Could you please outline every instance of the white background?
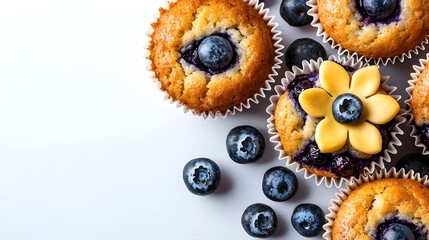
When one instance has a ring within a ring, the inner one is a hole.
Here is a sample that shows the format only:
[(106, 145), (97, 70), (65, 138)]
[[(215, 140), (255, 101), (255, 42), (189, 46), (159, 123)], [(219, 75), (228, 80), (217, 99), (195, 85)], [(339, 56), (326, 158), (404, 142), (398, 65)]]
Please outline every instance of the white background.
[[(241, 214), (248, 205), (258, 202), (270, 205), (277, 213), (279, 219), (278, 230), (272, 239), (303, 239), (290, 225), (290, 216), (295, 206), (301, 203), (316, 203), (327, 213), (329, 203), (338, 189), (315, 185), (314, 179), (304, 180), (302, 172), (297, 174), (300, 186), (297, 196), (286, 202), (276, 203), (269, 200), (262, 193), (261, 182), (264, 172), (273, 166), (284, 165), (286, 160), (280, 161), (270, 142), (266, 127), (268, 98), (250, 109), (224, 119), (205, 119), (185, 113), (166, 100), (145, 69), (144, 46), (147, 39), (145, 34), (162, 1), (139, 0), (113, 1), (82, 0), (66, 1), (50, 0), (30, 1), (3, 1), (0, 5), (0, 240), (133, 239), (250, 239), (240, 225)], [(225, 146), (225, 137), (231, 128), (244, 124), (254, 126), (263, 132), (268, 144), (265, 154), (259, 162), (240, 166), (228, 158)], [(182, 180), (182, 169), (186, 162), (197, 157), (207, 157), (216, 161), (222, 170), (222, 181), (217, 193), (202, 197), (189, 193)], [(283, 33), (283, 43), (287, 46), (297, 38), (306, 36), (321, 41), (313, 27), (291, 28), (279, 16), (280, 0), (266, 0)], [(399, 87), (396, 93), (403, 95), (400, 104), (406, 99), (405, 89), (412, 67), (423, 53), (411, 60), (381, 68), (382, 74), (391, 76), (390, 83)], [(406, 153), (421, 151), (413, 146), (408, 127), (403, 126), (405, 134), (401, 139), (404, 145), (393, 158), (393, 163)], [(281, 75), (288, 69), (282, 64)], [(327, 50), (331, 47), (327, 44), (323, 44)], [(330, 55), (337, 52), (329, 49)]]

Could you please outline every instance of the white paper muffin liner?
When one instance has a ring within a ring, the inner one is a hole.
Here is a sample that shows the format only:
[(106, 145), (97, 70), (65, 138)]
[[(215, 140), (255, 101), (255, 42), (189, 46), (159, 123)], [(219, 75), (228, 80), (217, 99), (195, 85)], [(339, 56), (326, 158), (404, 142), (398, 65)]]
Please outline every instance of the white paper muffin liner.
[[(324, 61), (320, 57), (317, 62), (313, 60), (309, 61), (303, 61), (303, 68), (301, 69), (296, 66), (292, 67), (292, 71), (287, 71), (284, 78), (281, 80), (281, 84), (274, 87), (276, 94), (270, 97), (271, 104), (267, 107), (267, 112), (269, 116), (267, 125), (269, 134), (271, 134), (270, 141), (275, 144), (275, 150), (279, 152), (279, 160), (286, 159), (286, 166), (296, 165), (296, 172), (304, 171), (304, 177), (307, 179), (314, 178), (317, 186), (324, 182), (327, 187), (334, 185), (338, 188), (341, 186), (344, 180), (350, 181), (351, 177), (347, 178), (339, 178), (323, 177), (312, 173), (290, 158), (284, 150), (280, 137), (275, 127), (274, 111), (280, 97), (286, 90), (287, 85), (298, 75), (312, 73), (310, 72), (318, 71), (320, 64)], [(383, 152), (378, 161), (373, 161), (370, 166), (363, 171), (373, 172), (377, 167), (381, 168), (385, 167), (384, 162), (390, 162), (391, 160), (390, 154), (397, 154), (396, 146), (401, 146), (402, 144), (396, 135), (401, 134), (402, 136), (403, 132), (398, 126), (406, 121), (404, 116), (405, 112), (402, 108), (395, 118), (396, 123), (392, 131), (392, 139), (385, 150)], [(347, 60), (343, 58), (338, 59), (334, 56), (330, 56), (329, 60), (338, 62), (344, 66), (354, 67), (352, 68), (357, 69), (370, 65), (367, 63), (364, 64), (362, 61), (357, 62), (352, 58)], [(397, 87), (385, 85), (389, 78), (386, 76), (382, 76), (381, 79), (382, 82), (381, 87), (397, 101), (402, 97), (399, 95), (391, 95), (396, 89)]]
[[(145, 37), (146, 39), (144, 47), (144, 57), (147, 61), (146, 70), (150, 72), (153, 82), (158, 84), (158, 90), (164, 93), (164, 99), (170, 101), (170, 103), (175, 104), (177, 108), (181, 108), (185, 114), (190, 111), (193, 115), (200, 116), (206, 119), (210, 117), (214, 119), (218, 117), (225, 118), (229, 115), (233, 115), (237, 112), (241, 112), (245, 109), (249, 109), (253, 104), (258, 104), (260, 100), (266, 97), (266, 92), (270, 92), (272, 85), (275, 81), (274, 77), (278, 76), (278, 69), (280, 69), (283, 62), (281, 58), (283, 55), (282, 51), (284, 47), (281, 43), (281, 32), (278, 28), (279, 24), (274, 21), (274, 16), (269, 14), (269, 9), (264, 7), (264, 3), (259, 3), (258, 0), (243, 0), (256, 9), (271, 30), (273, 45), (275, 49), (275, 53), (274, 64), (271, 72), (268, 76), (263, 87), (251, 97), (238, 105), (231, 108), (224, 112), (215, 111), (205, 112), (198, 112), (188, 107), (178, 100), (175, 100), (170, 97), (167, 91), (162, 91), (160, 81), (156, 78), (155, 74), (151, 66), (152, 62), (149, 58), (150, 53), (148, 49), (150, 43), (151, 35), (154, 31), (152, 27), (147, 31)], [(177, 2), (177, 0), (166, 0), (163, 5), (163, 9), (169, 9), (169, 3)], [(152, 22), (156, 22), (161, 14), (158, 11)]]
[(406, 58), (409, 59), (414, 55), (418, 55), (420, 50), (423, 51), (425, 50), (425, 46), (429, 41), (429, 34), (425, 37), (423, 41), (413, 49), (399, 55), (392, 57), (381, 58), (377, 58), (367, 57), (363, 55), (359, 55), (358, 53), (351, 51), (345, 48), (339, 43), (336, 42), (327, 34), (319, 20), (317, 4), (317, 0), (307, 0), (307, 4), (310, 8), (307, 14), (313, 17), (311, 25), (317, 29), (316, 35), (322, 37), (323, 42), (331, 44), (332, 49), (337, 49), (339, 55), (347, 55), (348, 58), (354, 58), (359, 61), (363, 60), (367, 62), (373, 61), (377, 65), (381, 65), (385, 66), (390, 63), (395, 64), (396, 61), (403, 62)]
[(425, 155), (429, 155), (429, 150), (427, 146), (422, 143), (417, 129), (415, 125), (414, 117), (411, 111), (411, 102), (412, 94), (414, 90), (415, 86), (420, 75), (425, 68), (426, 66), (429, 62), (429, 52), (426, 56), (426, 59), (420, 59), (420, 63), (419, 65), (415, 65), (413, 66), (414, 72), (410, 74), (411, 78), (408, 82), (410, 86), (406, 88), (406, 92), (408, 93), (409, 97), (405, 102), (407, 110), (406, 114), (408, 118), (408, 120), (407, 125), (411, 127), (411, 131), (410, 136), (414, 138), (415, 140), (415, 145), (422, 148), (422, 153)]
[(329, 209), (329, 213), (325, 216), (327, 223), (323, 227), (324, 231), (323, 238), (328, 240), (332, 239), (332, 227), (338, 211), (340, 207), (344, 200), (348, 197), (351, 192), (361, 185), (365, 183), (374, 181), (378, 179), (391, 178), (401, 178), (412, 179), (417, 181), (421, 183), (427, 187), (429, 187), (429, 181), (428, 176), (420, 176), (419, 172), (417, 174), (412, 170), (408, 172), (405, 172), (405, 169), (396, 170), (395, 168), (391, 168), (388, 172), (386, 169), (381, 169), (377, 171), (368, 174), (362, 175), (358, 178), (354, 178), (346, 184), (345, 188), (340, 189), (340, 192), (336, 194), (336, 199), (330, 200), (331, 206)]

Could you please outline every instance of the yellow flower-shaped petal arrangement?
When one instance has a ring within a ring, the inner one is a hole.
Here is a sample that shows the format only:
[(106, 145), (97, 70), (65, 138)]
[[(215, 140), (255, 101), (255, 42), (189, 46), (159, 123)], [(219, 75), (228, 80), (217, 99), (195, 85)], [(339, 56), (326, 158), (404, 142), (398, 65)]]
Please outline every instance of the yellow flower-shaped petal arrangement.
[[(315, 140), (321, 152), (326, 153), (338, 152), (348, 141), (352, 147), (361, 152), (368, 154), (374, 154), (379, 153), (382, 149), (382, 138), (379, 131), (373, 124), (384, 124), (392, 120), (400, 110), (400, 106), (394, 98), (386, 94), (376, 94), (379, 88), (381, 83), (379, 70), (377, 66), (371, 66), (359, 69), (353, 74), (351, 80), (349, 73), (340, 65), (332, 61), (324, 61), (321, 65), (319, 71), (319, 77), (322, 88), (311, 88), (304, 91), (299, 95), (299, 102), (305, 112), (309, 115), (315, 118), (323, 118), (316, 127)], [(345, 112), (346, 120), (340, 115)]]

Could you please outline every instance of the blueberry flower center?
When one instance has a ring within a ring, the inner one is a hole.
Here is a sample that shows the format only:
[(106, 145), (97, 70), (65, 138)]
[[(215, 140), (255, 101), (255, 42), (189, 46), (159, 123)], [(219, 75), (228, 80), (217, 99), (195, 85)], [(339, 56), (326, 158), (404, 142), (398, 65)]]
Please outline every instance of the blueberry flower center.
[(352, 94), (346, 93), (347, 94), (342, 94), (337, 97), (334, 101), (333, 105), (332, 106), (332, 113), (335, 120), (340, 123), (347, 124), (353, 123), (357, 121), (360, 117), (362, 113), (363, 109), (363, 105), (361, 100), (356, 96)]

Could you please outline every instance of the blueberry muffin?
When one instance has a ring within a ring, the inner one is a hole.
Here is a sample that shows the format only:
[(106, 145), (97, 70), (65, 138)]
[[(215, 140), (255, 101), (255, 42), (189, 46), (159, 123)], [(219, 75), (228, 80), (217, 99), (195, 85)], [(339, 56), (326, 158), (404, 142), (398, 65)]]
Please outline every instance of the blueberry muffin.
[(317, 11), (320, 22), (325, 32), (332, 38), (334, 42), (339, 44), (344, 48), (359, 55), (371, 58), (388, 58), (400, 55), (414, 49), (424, 41), (429, 32), (429, 1), (425, 0), (317, 0)]
[(153, 30), (148, 50), (151, 63), (151, 68), (160, 83), (161, 89), (167, 92), (170, 98), (181, 103), (196, 113), (218, 112), (223, 113), (232, 108), (238, 106), (259, 93), (264, 88), (275, 63), (275, 49), (271, 30), (256, 9), (248, 3), (241, 0), (180, 0), (169, 3), (168, 9), (160, 9), (160, 15), (156, 22), (152, 24)]
[(317, 176), (335, 178), (357, 176), (374, 161), (378, 161), (388, 147), (393, 137), (392, 132), (396, 123), (395, 117), (399, 111), (400, 107), (396, 100), (388, 94), (381, 86), (381, 77), (377, 66), (373, 66), (357, 69), (338, 64), (332, 61), (323, 61), (319, 60), (320, 68), (304, 74), (295, 74), (286, 85), (275, 106), (274, 113), (274, 127), (280, 139), (282, 148), (290, 159)]
[(411, 113), (414, 118), (414, 124), (421, 141), (426, 147), (429, 147), (429, 86), (429, 64), (427, 64), (424, 70), (420, 73), (416, 83), (413, 92), (412, 90), (412, 95), (410, 104), (411, 108)]
[(377, 240), (386, 239), (407, 239), (424, 240), (429, 239), (429, 189), (419, 182), (411, 179), (399, 178), (387, 178), (365, 183), (353, 190), (340, 206), (332, 226), (332, 240), (362, 239), (373, 239)]

